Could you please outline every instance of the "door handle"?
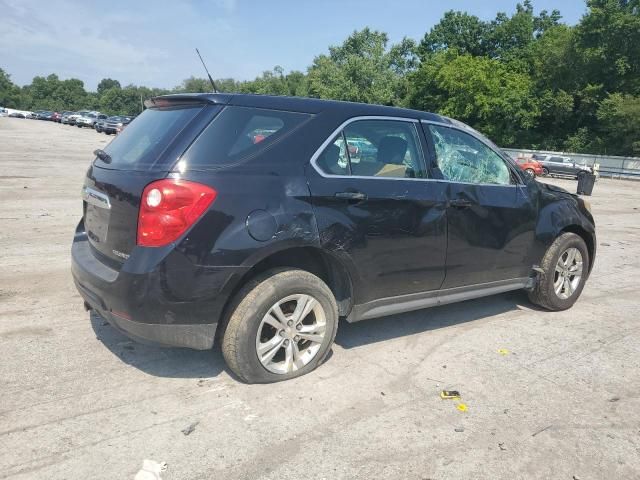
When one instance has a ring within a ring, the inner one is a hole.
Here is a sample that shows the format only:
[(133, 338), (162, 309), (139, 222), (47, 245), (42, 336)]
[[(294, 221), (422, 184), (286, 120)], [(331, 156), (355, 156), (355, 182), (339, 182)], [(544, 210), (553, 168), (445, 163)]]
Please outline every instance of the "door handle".
[(463, 208), (468, 208), (474, 205), (471, 201), (464, 199), (454, 199), (449, 202), (449, 206), (456, 208), (462, 209)]
[(363, 201), (367, 199), (367, 195), (365, 193), (361, 192), (352, 192), (348, 191), (346, 192), (337, 192), (335, 195), (336, 199), (337, 198), (355, 201)]

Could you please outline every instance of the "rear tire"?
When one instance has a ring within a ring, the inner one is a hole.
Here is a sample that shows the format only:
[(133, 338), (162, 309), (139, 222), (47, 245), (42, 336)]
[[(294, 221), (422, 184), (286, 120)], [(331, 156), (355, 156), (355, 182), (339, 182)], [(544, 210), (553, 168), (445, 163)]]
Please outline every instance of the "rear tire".
[(272, 269), (249, 281), (238, 293), (232, 302), (227, 323), (222, 334), (222, 352), (228, 366), (240, 379), (248, 383), (272, 383), (297, 377), (309, 373), (324, 361), (330, 350), (336, 335), (338, 323), (338, 311), (335, 299), (330, 289), (320, 278), (306, 271), (294, 269)]
[(543, 167), (542, 172), (543, 176), (548, 176), (549, 174), (549, 170), (545, 167)]
[(587, 247), (583, 239), (574, 233), (567, 232), (560, 235), (549, 248), (543, 258), (541, 266), (543, 272), (538, 274), (538, 278), (534, 289), (528, 292), (529, 299), (532, 303), (552, 311), (566, 310), (572, 307), (579, 297), (583, 289), (588, 276), (590, 261)]
[(529, 168), (525, 170), (526, 174), (531, 178), (535, 178), (535, 173), (533, 169)]

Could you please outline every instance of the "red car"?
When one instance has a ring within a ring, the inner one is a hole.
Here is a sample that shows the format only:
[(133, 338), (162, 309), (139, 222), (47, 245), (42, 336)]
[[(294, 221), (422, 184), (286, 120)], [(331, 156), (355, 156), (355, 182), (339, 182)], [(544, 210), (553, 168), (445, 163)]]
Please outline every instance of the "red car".
[(61, 117), (62, 115), (58, 112), (54, 112), (51, 117), (51, 121), (52, 121), (60, 123)]
[(543, 174), (543, 169), (541, 164), (537, 161), (531, 158), (523, 157), (517, 157), (516, 162), (519, 168), (526, 172), (531, 177), (539, 176)]

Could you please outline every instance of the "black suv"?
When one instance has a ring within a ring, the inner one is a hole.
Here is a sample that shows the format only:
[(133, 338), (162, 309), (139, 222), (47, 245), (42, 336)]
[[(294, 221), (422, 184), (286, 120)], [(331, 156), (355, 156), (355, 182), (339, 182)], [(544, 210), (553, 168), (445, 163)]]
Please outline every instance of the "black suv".
[(482, 135), (458, 121), (430, 113), (382, 106), (299, 98), (221, 94), (159, 96), (146, 102), (147, 109), (103, 150), (97, 150), (83, 187), (84, 213), (75, 233), (72, 249), (72, 275), (86, 305), (129, 336), (166, 345), (209, 350), (217, 336), (230, 369), (246, 382), (272, 382), (308, 373), (326, 358), (336, 335), (339, 317), (351, 322), (525, 288), (533, 302), (553, 311), (570, 308), (579, 296), (593, 264), (596, 247), (594, 222), (586, 201), (559, 188), (541, 184), (523, 174), (504, 153)]

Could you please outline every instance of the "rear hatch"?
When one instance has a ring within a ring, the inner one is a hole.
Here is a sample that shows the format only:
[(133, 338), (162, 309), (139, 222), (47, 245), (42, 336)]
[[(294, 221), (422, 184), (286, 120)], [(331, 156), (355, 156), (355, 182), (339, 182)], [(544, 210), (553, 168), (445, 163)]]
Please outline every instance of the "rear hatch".
[(198, 134), (222, 107), (193, 97), (192, 99), (177, 99), (148, 103), (150, 107), (141, 114), (109, 144), (100, 151), (87, 173), (83, 190), (84, 225), (94, 255), (116, 269), (129, 257), (136, 244), (138, 215), (141, 197), (145, 186), (155, 180), (165, 178), (179, 157)]

